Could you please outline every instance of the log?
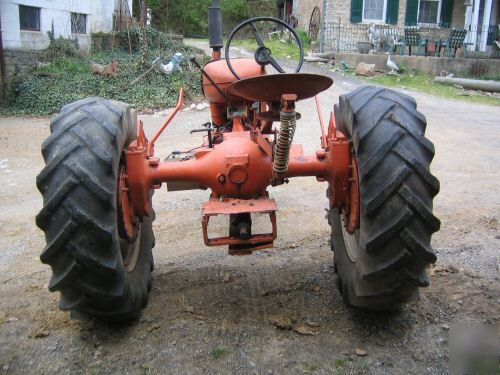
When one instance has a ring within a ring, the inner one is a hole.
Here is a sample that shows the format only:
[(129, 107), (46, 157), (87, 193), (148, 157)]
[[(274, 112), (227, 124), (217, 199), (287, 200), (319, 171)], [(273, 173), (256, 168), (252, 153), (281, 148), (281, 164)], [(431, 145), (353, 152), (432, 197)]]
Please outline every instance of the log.
[(493, 92), (500, 92), (500, 82), (497, 81), (487, 80), (467, 79), (463, 78), (441, 77), (435, 77), (435, 82), (443, 84), (452, 85), (457, 85), (461, 86), (466, 89), (478, 90), (482, 91)]
[(304, 56), (304, 61), (311, 62), (322, 62), (326, 63), (330, 61), (332, 59), (328, 59), (314, 56), (306, 56), (305, 58)]

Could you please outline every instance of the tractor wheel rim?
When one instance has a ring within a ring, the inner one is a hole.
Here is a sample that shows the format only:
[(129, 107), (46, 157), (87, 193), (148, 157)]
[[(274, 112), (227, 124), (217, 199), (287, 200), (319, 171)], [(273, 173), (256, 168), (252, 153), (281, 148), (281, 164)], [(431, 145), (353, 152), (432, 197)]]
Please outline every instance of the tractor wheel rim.
[(134, 210), (127, 185), (127, 178), (124, 166), (121, 164), (119, 171), (117, 191), (117, 199), (118, 231), (121, 238), (125, 239), (130, 243), (137, 241), (139, 222)]
[(117, 191), (117, 225), (120, 249), (124, 266), (128, 273), (129, 272), (133, 271), (136, 265), (140, 249), (140, 240), (141, 226), (133, 208), (128, 189), (124, 164), (120, 164), (118, 176)]
[(350, 171), (349, 182), (349, 200), (347, 205), (342, 208), (342, 217), (345, 229), (348, 233), (352, 235), (359, 228), (360, 220), (360, 208), (359, 185), (358, 169), (356, 157), (354, 151), (351, 154), (351, 162), (349, 167)]
[[(124, 239), (120, 239), (120, 249), (122, 254), (122, 258), (125, 269), (129, 272), (134, 270), (137, 263), (137, 260), (139, 256), (140, 248), (140, 241), (137, 239), (135, 242), (131, 243)], [(140, 238), (141, 228), (139, 224), (138, 234), (138, 238)]]

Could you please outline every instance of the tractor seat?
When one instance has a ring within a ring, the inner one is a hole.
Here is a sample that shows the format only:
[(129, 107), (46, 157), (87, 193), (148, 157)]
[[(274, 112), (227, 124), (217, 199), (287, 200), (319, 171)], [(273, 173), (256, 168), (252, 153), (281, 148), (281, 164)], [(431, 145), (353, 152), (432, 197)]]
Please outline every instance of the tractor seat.
[(287, 73), (283, 74), (278, 74), (258, 76), (240, 80), (231, 84), (226, 88), (226, 92), (233, 97), (240, 98), (246, 101), (279, 102), (283, 94), (293, 94), (297, 95), (297, 101), (307, 99), (313, 97), (329, 88), (333, 83), (332, 78), (321, 75), (302, 73)]

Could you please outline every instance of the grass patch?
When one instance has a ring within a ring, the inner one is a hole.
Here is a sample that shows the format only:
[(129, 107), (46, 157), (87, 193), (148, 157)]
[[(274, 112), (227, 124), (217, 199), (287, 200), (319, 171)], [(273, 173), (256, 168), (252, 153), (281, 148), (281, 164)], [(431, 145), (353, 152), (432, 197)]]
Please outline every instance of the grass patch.
[(337, 368), (345, 368), (347, 366), (348, 362), (346, 359), (342, 358), (336, 358), (334, 362), (334, 366)]
[(402, 88), (416, 90), (420, 92), (446, 98), (455, 99), (476, 103), (500, 106), (500, 97), (495, 95), (488, 95), (485, 93), (478, 91), (469, 91), (453, 86), (439, 84), (434, 82), (434, 77), (422, 74), (416, 74), (412, 75), (406, 74), (399, 77), (394, 76), (380, 75), (364, 79), (368, 83), (394, 88)]
[[(264, 42), (267, 48), (271, 50), (272, 54), (275, 58), (284, 60), (288, 59), (298, 61), (300, 56), (300, 51), (298, 45), (294, 42), (290, 43), (280, 41), (282, 40), (274, 39), (272, 40), (265, 40)], [(258, 46), (255, 40), (245, 39), (239, 40), (232, 40), (231, 45), (240, 47), (245, 49), (253, 53), (258, 47)], [(303, 52), (306, 54), (306, 51)]]
[(302, 364), (302, 366), (306, 372), (313, 372), (318, 371), (321, 367), (322, 366), (318, 363), (316, 362), (308, 363), (310, 362), (306, 362)]
[(223, 347), (218, 347), (211, 351), (211, 357), (216, 360), (217, 360), (223, 357), (229, 353), (228, 349), (227, 349)]

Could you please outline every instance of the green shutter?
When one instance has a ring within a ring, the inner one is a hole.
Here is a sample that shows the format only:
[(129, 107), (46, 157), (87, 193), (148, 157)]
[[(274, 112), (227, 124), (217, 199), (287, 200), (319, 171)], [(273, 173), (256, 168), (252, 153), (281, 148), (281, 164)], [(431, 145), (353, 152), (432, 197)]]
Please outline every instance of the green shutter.
[(405, 25), (409, 26), (413, 26), (417, 24), (418, 7), (419, 1), (420, 0), (407, 0), (406, 8)]
[(453, 4), (453, 0), (442, 0), (441, 8), (440, 23), (439, 21), (440, 26), (445, 27), (451, 27), (452, 20)]
[(362, 20), (363, 0), (351, 0), (351, 19), (350, 19), (352, 23), (358, 23), (362, 22)]
[(399, 0), (387, 0), (386, 19), (386, 23), (391, 24), (397, 24), (398, 20)]

